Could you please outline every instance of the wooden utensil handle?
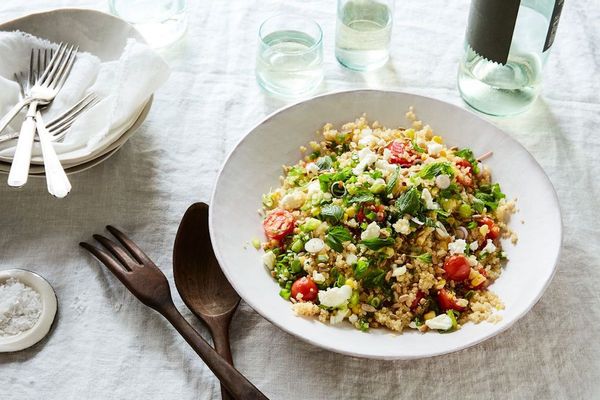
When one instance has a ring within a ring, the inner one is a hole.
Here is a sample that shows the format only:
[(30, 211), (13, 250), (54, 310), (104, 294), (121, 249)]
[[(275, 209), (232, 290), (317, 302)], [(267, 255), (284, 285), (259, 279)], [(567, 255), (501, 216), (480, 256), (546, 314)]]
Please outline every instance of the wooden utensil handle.
[(165, 305), (162, 310), (158, 310), (175, 328), (202, 359), (234, 398), (239, 400), (252, 399), (269, 399), (261, 392), (238, 371), (220, 356), (182, 316), (176, 308), (173, 303)]
[[(222, 323), (220, 324), (216, 324), (210, 327), (214, 345), (216, 352), (225, 360), (230, 364), (233, 365), (233, 360), (230, 346), (229, 337), (229, 323)], [(233, 396), (230, 395), (225, 386), (221, 383), (221, 400), (234, 400)]]

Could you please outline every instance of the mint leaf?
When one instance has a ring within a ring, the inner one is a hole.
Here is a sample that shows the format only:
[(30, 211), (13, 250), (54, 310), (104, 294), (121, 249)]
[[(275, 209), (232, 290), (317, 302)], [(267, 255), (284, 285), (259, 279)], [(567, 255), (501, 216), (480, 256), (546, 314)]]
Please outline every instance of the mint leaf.
[(396, 202), (396, 207), (398, 211), (401, 215), (408, 214), (414, 215), (418, 214), (421, 208), (420, 192), (413, 186), (405, 192), (400, 196)]
[(442, 175), (449, 175), (450, 177), (454, 176), (454, 170), (450, 163), (446, 162), (436, 162), (434, 163), (426, 164), (417, 175), (424, 179), (431, 179), (437, 176)]
[(470, 163), (474, 174), (478, 174), (479, 172), (479, 168), (478, 163), (472, 151), (473, 150), (467, 149), (469, 148), (465, 148), (461, 150), (454, 154), (464, 159)]
[(395, 241), (392, 237), (387, 237), (389, 238), (378, 238), (368, 239), (360, 241), (360, 243), (364, 245), (368, 248), (375, 251), (379, 250), (382, 248), (392, 246), (394, 245)]
[(324, 218), (328, 219), (330, 222), (337, 223), (342, 219), (344, 212), (342, 208), (340, 206), (332, 204), (328, 204), (328, 205), (323, 206), (321, 210), (321, 216)]

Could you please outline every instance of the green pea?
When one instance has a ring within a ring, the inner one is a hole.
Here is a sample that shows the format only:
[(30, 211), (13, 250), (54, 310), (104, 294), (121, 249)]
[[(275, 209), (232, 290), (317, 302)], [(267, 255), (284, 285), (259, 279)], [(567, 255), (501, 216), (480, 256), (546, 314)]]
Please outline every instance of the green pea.
[(472, 216), (472, 208), (468, 204), (462, 203), (464, 204), (461, 204), (458, 210), (459, 215), (463, 218), (468, 218)]

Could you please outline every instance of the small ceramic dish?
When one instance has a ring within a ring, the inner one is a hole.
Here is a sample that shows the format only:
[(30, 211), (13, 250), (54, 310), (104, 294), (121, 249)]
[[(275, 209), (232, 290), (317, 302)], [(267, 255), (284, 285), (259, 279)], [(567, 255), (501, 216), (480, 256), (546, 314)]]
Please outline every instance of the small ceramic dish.
[(57, 312), (57, 299), (54, 291), (52, 287), (46, 280), (36, 273), (21, 269), (9, 269), (11, 270), (0, 271), (0, 284), (4, 284), (9, 278), (14, 278), (25, 285), (30, 287), (40, 294), (42, 305), (42, 311), (40, 317), (32, 328), (19, 334), (12, 336), (0, 336), (0, 352), (16, 352), (30, 347), (42, 340), (49, 332), (51, 328)]

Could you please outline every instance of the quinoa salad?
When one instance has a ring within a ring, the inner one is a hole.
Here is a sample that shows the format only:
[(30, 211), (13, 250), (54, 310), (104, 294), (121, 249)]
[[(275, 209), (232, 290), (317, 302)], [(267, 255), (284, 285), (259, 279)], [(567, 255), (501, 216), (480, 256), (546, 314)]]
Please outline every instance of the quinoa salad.
[(500, 242), (500, 238), (518, 240), (506, 225), (515, 208), (515, 201), (508, 201), (499, 184), (492, 181), (490, 169), (481, 162), (492, 153), (476, 156), (470, 149), (445, 146), (442, 138), (417, 119), (412, 109), (406, 114), (413, 127), (389, 129), (376, 122), (370, 124), (364, 116), (337, 128), (327, 123), (319, 133), (323, 140), (301, 148), (302, 158), (296, 165), (285, 166), (280, 186), (263, 195), (263, 226), (267, 241), (254, 240), (254, 246), (264, 248), (263, 263), (280, 286), (280, 296), (289, 302), (297, 315), (316, 318), (327, 324), (349, 323), (361, 330), (383, 327), (400, 332), (407, 328), (425, 331), (453, 332), (466, 322), (497, 321), (501, 317), (494, 312), (504, 307), (500, 299), (488, 288), (499, 276), (507, 259)]

